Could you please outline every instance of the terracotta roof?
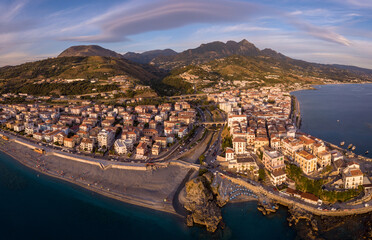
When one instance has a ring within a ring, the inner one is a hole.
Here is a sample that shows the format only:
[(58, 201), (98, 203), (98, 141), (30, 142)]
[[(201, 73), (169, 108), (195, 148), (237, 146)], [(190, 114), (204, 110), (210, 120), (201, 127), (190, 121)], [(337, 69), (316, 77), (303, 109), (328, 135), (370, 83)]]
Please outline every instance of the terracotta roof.
[(244, 138), (239, 137), (235, 137), (237, 138), (234, 138), (233, 142), (246, 142)]
[(318, 197), (310, 193), (301, 193), (301, 197), (307, 199), (314, 201), (318, 201), (319, 199)]
[(306, 159), (307, 160), (311, 160), (317, 157), (315, 157), (315, 156), (310, 153), (306, 152), (308, 151), (302, 150), (297, 153), (297, 154)]
[(359, 176), (364, 174), (360, 171), (362, 170), (356, 169), (354, 170), (350, 170), (350, 174), (355, 177), (355, 176)]

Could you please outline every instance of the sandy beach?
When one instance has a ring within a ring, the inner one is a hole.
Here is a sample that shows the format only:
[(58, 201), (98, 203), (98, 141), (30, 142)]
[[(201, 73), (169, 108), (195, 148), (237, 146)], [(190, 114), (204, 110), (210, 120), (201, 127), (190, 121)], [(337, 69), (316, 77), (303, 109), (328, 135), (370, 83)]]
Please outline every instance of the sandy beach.
[(59, 157), (42, 155), (28, 148), (16, 143), (8, 141), (1, 141), (0, 146), (0, 150), (24, 165), (46, 175), (72, 183), (99, 194), (121, 201), (139, 206), (153, 209), (179, 215), (174, 209), (172, 205), (172, 200), (176, 191), (190, 169), (180, 166), (170, 166), (153, 170), (140, 171), (117, 169), (108, 169), (104, 170), (97, 166), (78, 162)]

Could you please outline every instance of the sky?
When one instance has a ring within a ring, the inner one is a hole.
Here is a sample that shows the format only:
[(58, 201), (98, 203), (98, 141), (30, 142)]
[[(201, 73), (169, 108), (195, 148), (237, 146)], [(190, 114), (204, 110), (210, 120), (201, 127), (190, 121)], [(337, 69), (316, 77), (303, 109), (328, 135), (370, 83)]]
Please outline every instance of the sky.
[(222, 41), (247, 39), (261, 49), (270, 48), (293, 58), (320, 63), (352, 65), (372, 69), (372, 0), (120, 0), (0, 0), (0, 66), (20, 64), (26, 62), (54, 57), (70, 46), (95, 44), (122, 53), (130, 51), (137, 52), (169, 48), (179, 51), (197, 47), (201, 44), (213, 41)]

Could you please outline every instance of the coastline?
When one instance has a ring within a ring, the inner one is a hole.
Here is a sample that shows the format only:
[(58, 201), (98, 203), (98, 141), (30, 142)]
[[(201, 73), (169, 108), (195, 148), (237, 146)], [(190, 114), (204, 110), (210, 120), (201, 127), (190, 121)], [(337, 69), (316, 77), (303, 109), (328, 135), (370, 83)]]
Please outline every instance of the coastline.
[[(182, 218), (185, 217), (176, 212), (172, 206), (171, 200), (166, 203), (161, 204), (154, 202), (147, 201), (138, 197), (134, 196), (116, 193), (99, 187), (95, 187), (94, 184), (88, 184), (64, 177), (55, 173), (51, 171), (42, 171), (33, 165), (32, 160), (27, 160), (27, 156), (22, 157), (17, 155), (13, 154), (5, 149), (3, 145), (0, 145), (0, 152), (10, 157), (14, 160), (26, 167), (38, 173), (43, 174), (49, 177), (67, 182), (87, 190), (105, 197), (136, 206), (155, 210), (175, 215)], [(32, 151), (27, 149), (26, 151)]]

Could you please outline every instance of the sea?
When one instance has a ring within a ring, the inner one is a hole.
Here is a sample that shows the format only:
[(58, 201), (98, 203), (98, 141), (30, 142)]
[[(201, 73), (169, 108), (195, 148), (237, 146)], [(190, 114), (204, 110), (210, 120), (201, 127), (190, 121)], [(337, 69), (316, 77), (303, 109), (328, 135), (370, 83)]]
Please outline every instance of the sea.
[(366, 156), (372, 157), (372, 84), (337, 84), (333, 85), (324, 85), (314, 86), (315, 90), (304, 90), (292, 92), (292, 95), (296, 96), (300, 103), (301, 114), (302, 118), (301, 126), (300, 130), (313, 136), (327, 141), (339, 146), (341, 142), (345, 142), (343, 148), (347, 149), (350, 144), (357, 148), (353, 151), (357, 154), (363, 155), (368, 151), (370, 152)]
[[(280, 207), (277, 213), (265, 217), (258, 211), (256, 202), (229, 203), (222, 210), (225, 227), (212, 234), (207, 232), (203, 227), (197, 226), (191, 228), (187, 227), (183, 218), (173, 215), (120, 202), (89, 191), (62, 180), (43, 175), (22, 165), (7, 155), (0, 152), (0, 239), (105, 239), (248, 239), (284, 239), (288, 240), (297, 238), (296, 231), (287, 224), (288, 211), (284, 208)], [(349, 85), (316, 86), (317, 90), (300, 91), (292, 93), (298, 97), (301, 105), (301, 112), (303, 117), (301, 130), (336, 144), (341, 141), (355, 144), (357, 151), (363, 152), (368, 149), (372, 149), (372, 85)]]

